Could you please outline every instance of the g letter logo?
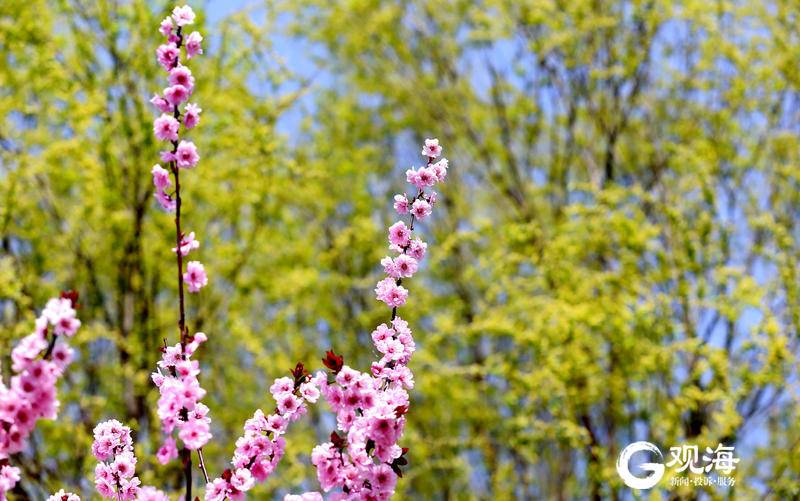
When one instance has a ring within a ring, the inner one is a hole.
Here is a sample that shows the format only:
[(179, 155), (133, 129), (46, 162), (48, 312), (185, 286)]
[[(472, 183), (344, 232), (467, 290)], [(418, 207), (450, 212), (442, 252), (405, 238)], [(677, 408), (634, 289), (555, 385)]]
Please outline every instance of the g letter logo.
[[(635, 489), (649, 489), (655, 486), (662, 478), (666, 467), (662, 464), (663, 457), (660, 451), (654, 444), (644, 441), (640, 441), (628, 445), (621, 453), (616, 464), (616, 468), (618, 473), (628, 487)], [(652, 462), (642, 463), (639, 467), (650, 474), (642, 478), (633, 475), (630, 470), (630, 461), (632, 456), (637, 452), (643, 451), (652, 453), (656, 455), (659, 462), (654, 463)]]

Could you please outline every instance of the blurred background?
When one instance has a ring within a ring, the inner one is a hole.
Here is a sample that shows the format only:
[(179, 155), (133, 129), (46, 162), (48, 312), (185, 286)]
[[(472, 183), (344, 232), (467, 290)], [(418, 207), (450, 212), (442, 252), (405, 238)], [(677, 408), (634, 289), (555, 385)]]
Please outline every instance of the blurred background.
[[(436, 213), (421, 231), (431, 247), (403, 314), (411, 322), (419, 349), (411, 364), (417, 380), (405, 440), (411, 465), (399, 484), (398, 499), (634, 499), (613, 468), (620, 450), (634, 440), (649, 440), (666, 452), (673, 444), (734, 445), (739, 461), (735, 487), (668, 487), (669, 475), (642, 499), (788, 499), (800, 496), (800, 428), (798, 378), (800, 211), (800, 5), (797, 1), (547, 0), (339, 0), (238, 2), (193, 2), (206, 53), (191, 64), (203, 121), (191, 134), (203, 159), (185, 182), (184, 225), (198, 235), (211, 286), (189, 300), (190, 329), (207, 332), (211, 341), (199, 354), (216, 436), (205, 452), (210, 471), (223, 470), (245, 419), (258, 407), (272, 408), (267, 383), (300, 360), (314, 369), (331, 346), (362, 370), (373, 360), (368, 335), (387, 315), (372, 293), (386, 249), (385, 228), (393, 222), (391, 195), (406, 188), (403, 171), (423, 161), (418, 153), (424, 137), (439, 137), (452, 166)], [(80, 355), (61, 386), (62, 411), (56, 422), (40, 422), (29, 449), (13, 461), (23, 467), (23, 480), (13, 499), (39, 499), (63, 486), (92, 498), (91, 430), (97, 421), (114, 416), (135, 429), (142, 481), (178, 491), (182, 474), (153, 461), (159, 435), (155, 406), (157, 394), (149, 379), (163, 340), (177, 340), (171, 217), (155, 207), (149, 170), (158, 159), (149, 98), (165, 84), (155, 59), (159, 22), (173, 7), (164, 1), (5, 0), (0, 7), (0, 354), (31, 330), (37, 309), (61, 288), (76, 288), (81, 295)], [(274, 477), (254, 491), (253, 500), (318, 488), (309, 450), (332, 430), (331, 417), (322, 405), (289, 435), (287, 454)]]

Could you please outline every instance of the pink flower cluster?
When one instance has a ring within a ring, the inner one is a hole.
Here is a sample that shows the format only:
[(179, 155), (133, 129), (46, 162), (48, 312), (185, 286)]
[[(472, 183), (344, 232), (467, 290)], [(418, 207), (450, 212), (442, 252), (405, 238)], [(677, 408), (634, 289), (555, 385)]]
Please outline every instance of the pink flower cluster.
[(99, 462), (95, 470), (96, 475), (95, 482), (98, 492), (103, 496), (107, 498), (119, 496), (125, 499), (135, 499), (140, 481), (134, 476), (136, 460), (134, 455), (130, 429), (116, 420), (109, 420), (98, 424), (94, 430), (94, 441), (92, 447), (93, 454)]
[(321, 395), (317, 384), (326, 378), (323, 372), (312, 378), (302, 364), (298, 363), (291, 373), (293, 378), (285, 377), (276, 379), (269, 390), (276, 401), (277, 407), (275, 412), (267, 417), (260, 408), (254, 414), (244, 425), (244, 434), (237, 441), (232, 463), (233, 468), (225, 470), (221, 478), (216, 478), (206, 486), (205, 501), (221, 501), (225, 499), (240, 500), (245, 498), (245, 493), (254, 487), (257, 482), (262, 483), (271, 475), (284, 454), (285, 446), (284, 434), (290, 422), (297, 420), (307, 413), (306, 402), (315, 403)]
[(363, 499), (367, 496), (377, 499), (386, 499), (394, 493), (397, 475), (392, 470), (392, 464), (403, 457), (403, 451), (396, 443), (402, 434), (405, 423), (404, 414), (409, 402), (407, 393), (400, 384), (388, 383), (389, 379), (359, 372), (344, 365), (330, 384), (326, 382), (322, 387), (322, 395), (337, 414), (338, 429), (344, 432), (344, 438), (335, 432), (331, 435), (332, 441), (315, 447), (312, 453), (312, 462), (316, 468), (321, 487), (326, 491), (339, 487), (343, 491), (333, 499)]
[[(108, 420), (97, 425), (94, 430), (94, 442), (92, 446), (93, 455), (99, 462), (95, 469), (95, 488), (103, 498), (119, 501), (128, 501), (146, 499), (152, 499), (158, 501), (165, 501), (169, 499), (162, 493), (152, 488), (140, 488), (140, 480), (135, 474), (137, 459), (134, 454), (130, 428), (115, 420)], [(142, 497), (143, 492), (149, 493), (157, 497)]]
[[(140, 480), (135, 474), (137, 459), (134, 453), (130, 428), (115, 420), (108, 420), (97, 425), (94, 430), (94, 442), (92, 446), (93, 455), (99, 461), (95, 469), (95, 488), (103, 498), (124, 501), (134, 500), (143, 501), (168, 501), (168, 497), (162, 492), (152, 487), (140, 487)], [(74, 501), (80, 501), (77, 495), (71, 494), (65, 494), (63, 490), (53, 495), (50, 499)]]
[(199, 363), (190, 357), (207, 338), (204, 333), (198, 332), (183, 347), (180, 343), (163, 349), (162, 357), (157, 371), (152, 374), (152, 379), (159, 390), (158, 411), (162, 432), (167, 435), (163, 444), (157, 453), (157, 460), (164, 465), (178, 456), (178, 449), (172, 434), (177, 429), (179, 438), (187, 449), (192, 450), (200, 449), (211, 439), (210, 426), (211, 421), (208, 415), (209, 408), (200, 402), (206, 392), (200, 385), (197, 377), (200, 372)]
[(407, 365), (416, 348), (408, 323), (397, 315), (397, 308), (406, 302), (408, 290), (401, 286), (403, 278), (414, 276), (428, 246), (419, 239), (412, 237), (415, 222), (430, 215), (436, 199), (435, 192), (427, 193), (426, 188), (444, 180), (447, 170), (447, 160), (434, 161), (442, 152), (437, 139), (426, 139), (422, 152), (428, 159), (428, 166), (407, 171), (407, 180), (418, 188), (418, 194), (411, 200), (404, 194), (394, 196), (394, 206), (399, 215), (411, 214), (409, 225), (400, 220), (389, 228), (390, 249), (398, 255), (384, 257), (381, 261), (386, 276), (376, 287), (376, 297), (392, 308), (391, 321), (378, 326), (372, 334), (372, 341), (382, 358), (371, 365), (371, 373), (363, 373), (344, 365), (342, 357), (330, 352), (323, 361), (335, 377), (330, 381), (319, 378), (322, 395), (337, 414), (337, 429), (343, 433), (332, 432), (331, 441), (317, 446), (311, 455), (323, 491), (342, 489), (331, 496), (336, 500), (388, 499), (393, 495), (398, 477), (402, 475), (401, 466), (407, 464), (406, 451), (397, 444), (403, 433), (406, 413), (410, 404), (407, 390), (414, 387), (413, 375)]
[(0, 473), (0, 499), (5, 499), (5, 493), (13, 488), (19, 479), (19, 470), (7, 464), (9, 456), (22, 450), (38, 419), (55, 419), (59, 405), (56, 395), (56, 383), (73, 357), (73, 351), (65, 342), (57, 343), (58, 337), (73, 337), (81, 325), (76, 315), (77, 292), (65, 292), (58, 298), (49, 299), (41, 315), (36, 319), (34, 331), (22, 339), (11, 352), (13, 373), (8, 387), (0, 381), (0, 459), (4, 464)]
[[(194, 90), (195, 79), (190, 69), (181, 63), (181, 47), (185, 47), (187, 60), (203, 52), (201, 47), (202, 37), (196, 30), (188, 35), (184, 35), (184, 27), (194, 23), (195, 14), (188, 5), (174, 8), (172, 15), (162, 21), (159, 30), (168, 40), (156, 50), (158, 63), (168, 72), (168, 85), (161, 94), (154, 95), (150, 102), (162, 113), (153, 123), (153, 133), (158, 140), (171, 142), (172, 148), (161, 152), (161, 161), (168, 163), (174, 174), (177, 169), (189, 169), (195, 167), (199, 161), (199, 155), (193, 142), (179, 139), (181, 125), (188, 130), (198, 125), (202, 109), (195, 103), (187, 103)], [(157, 202), (166, 210), (174, 212), (177, 204), (173, 194), (169, 193), (168, 189), (173, 186), (168, 170), (157, 164), (151, 169)]]
[(441, 155), (442, 149), (437, 139), (426, 139), (422, 153), (428, 157), (428, 165), (417, 169), (409, 169), (406, 173), (407, 181), (417, 187), (418, 193), (410, 201), (406, 194), (397, 194), (394, 198), (394, 208), (400, 215), (411, 214), (410, 227), (400, 220), (389, 227), (388, 237), (390, 250), (400, 255), (395, 257), (387, 256), (380, 261), (388, 278), (379, 281), (375, 289), (377, 299), (394, 308), (404, 305), (408, 296), (408, 290), (401, 286), (402, 278), (412, 277), (418, 268), (418, 262), (423, 259), (428, 245), (418, 238), (411, 239), (415, 221), (424, 219), (429, 216), (436, 201), (436, 192), (426, 193), (426, 189), (445, 179), (449, 162), (444, 157), (434, 164), (434, 160)]

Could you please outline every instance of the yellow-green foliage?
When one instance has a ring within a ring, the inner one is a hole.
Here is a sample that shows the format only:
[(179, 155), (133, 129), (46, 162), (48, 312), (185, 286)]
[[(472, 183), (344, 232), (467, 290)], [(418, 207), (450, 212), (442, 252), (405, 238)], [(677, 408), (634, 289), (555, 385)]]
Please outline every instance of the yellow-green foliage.
[[(199, 355), (215, 428), (206, 457), (213, 473), (223, 469), (243, 421), (256, 407), (272, 408), (267, 384), (299, 360), (313, 367), (330, 346), (364, 370), (373, 358), (368, 332), (387, 317), (372, 295), (391, 217), (389, 202), (424, 138), (438, 136), (452, 165), (435, 217), (422, 230), (430, 245), (426, 264), (411, 283), (407, 314), (420, 348), (411, 364), (417, 378), (404, 446), (410, 447), (410, 468), (399, 484), (400, 499), (618, 499), (632, 496), (613, 470), (617, 454), (629, 442), (645, 439), (665, 448), (683, 443), (736, 445), (740, 461), (735, 488), (707, 488), (712, 499), (800, 496), (800, 436), (797, 379), (800, 174), (799, 157), (800, 5), (789, 2), (475, 0), (270, 1), (202, 29), (214, 42), (193, 67), (203, 122), (191, 133), (203, 158), (185, 184), (185, 225), (201, 239), (200, 255), (211, 276), (210, 286), (189, 301), (190, 328), (210, 334)], [(62, 385), (59, 421), (41, 423), (29, 452), (20, 457), (28, 495), (36, 499), (63, 486), (91, 493), (90, 432), (96, 421), (113, 415), (135, 428), (142, 481), (177, 490), (181, 474), (152, 461), (158, 435), (150, 373), (163, 340), (177, 336), (171, 218), (154, 207), (148, 173), (157, 156), (147, 98), (162, 86), (153, 56), (166, 3), (11, 0), (0, 5), (0, 291), (3, 354), (31, 327), (35, 308), (62, 287), (80, 290), (84, 328), (74, 342), (82, 353)], [(317, 485), (307, 457), (313, 444), (330, 432), (331, 418), (315, 409), (310, 419), (290, 432), (288, 452), (275, 477), (254, 492), (255, 500)], [(306, 83), (272, 45), (275, 33), (296, 35), (319, 54), (317, 80)], [(303, 114), (299, 132), (289, 139), (275, 125), (288, 110)], [(664, 482), (651, 499), (698, 495), (698, 488), (670, 489)], [(301, 94), (312, 104), (297, 111)]]

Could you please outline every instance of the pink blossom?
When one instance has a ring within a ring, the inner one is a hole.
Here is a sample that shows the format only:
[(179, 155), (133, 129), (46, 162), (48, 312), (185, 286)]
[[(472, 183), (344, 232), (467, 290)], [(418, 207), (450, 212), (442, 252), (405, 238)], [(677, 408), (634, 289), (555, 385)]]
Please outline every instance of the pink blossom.
[(276, 379), (270, 388), (270, 392), (276, 399), (281, 396), (285, 394), (291, 393), (294, 389), (294, 383), (291, 378), (285, 377), (280, 378)]
[(203, 265), (197, 261), (190, 261), (187, 265), (186, 271), (182, 277), (187, 284), (189, 292), (197, 292), (209, 282)]
[(122, 478), (132, 478), (135, 472), (136, 459), (135, 456), (128, 454), (120, 454), (115, 457), (111, 466), (113, 472)]
[(398, 360), (402, 358), (404, 354), (404, 347), (402, 343), (397, 339), (389, 338), (384, 342), (376, 345), (379, 351), (385, 355), (388, 360)]
[(109, 499), (112, 498), (120, 498), (116, 493), (116, 489), (115, 482), (109, 477), (110, 473), (106, 472), (105, 467), (99, 464), (95, 471), (95, 488), (101, 497)]
[(418, 219), (421, 220), (425, 218), (431, 214), (432, 210), (431, 206), (426, 200), (420, 199), (416, 199), (412, 205), (411, 213)]
[(172, 33), (174, 26), (171, 17), (167, 17), (163, 19), (159, 27), (159, 32), (163, 35), (169, 37)]
[(371, 484), (376, 491), (382, 493), (392, 495), (394, 492), (397, 480), (397, 476), (388, 465), (382, 464), (377, 466), (373, 467), (371, 477)]
[(391, 307), (398, 307), (404, 305), (409, 292), (403, 287), (396, 284), (394, 279), (390, 278), (386, 278), (378, 283), (375, 289), (377, 299), (384, 302)]
[(159, 153), (160, 158), (162, 162), (167, 163), (175, 162), (176, 158), (175, 154), (171, 151), (167, 150), (164, 150)]
[(180, 104), (188, 99), (190, 94), (189, 89), (181, 85), (172, 85), (172, 86), (165, 88), (163, 92), (164, 98), (171, 104), (175, 106)]
[(188, 25), (193, 24), (195, 19), (195, 14), (190, 6), (185, 5), (183, 6), (177, 6), (173, 9), (172, 16), (178, 26), (182, 27)]
[(393, 380), (401, 384), (409, 389), (414, 389), (414, 381), (413, 374), (408, 367), (402, 366), (394, 371), (394, 376)]
[(169, 461), (178, 457), (178, 452), (175, 440), (171, 437), (167, 437), (162, 445), (157, 452), (156, 456), (159, 463), (165, 465), (169, 463)]
[[(207, 338), (202, 332), (190, 337), (184, 331), (178, 344), (164, 348), (157, 370), (151, 376), (159, 391), (157, 414), (160, 420), (164, 441), (157, 454), (158, 462), (167, 463), (177, 456), (176, 432), (184, 448), (197, 450), (211, 440), (209, 410), (201, 401), (206, 392), (201, 386), (198, 379), (200, 371), (198, 362), (190, 359), (192, 355)], [(188, 169), (195, 167), (200, 158), (194, 143), (180, 139), (179, 105), (187, 101), (195, 86), (195, 79), (190, 69), (180, 63), (180, 52), (178, 46), (182, 41), (186, 43), (187, 59), (201, 52), (202, 36), (196, 32), (186, 36), (182, 28), (194, 23), (195, 15), (190, 6), (175, 6), (170, 17), (161, 22), (160, 32), (169, 40), (157, 50), (158, 62), (169, 72), (168, 79), (169, 86), (163, 92), (163, 96), (155, 95), (151, 102), (165, 114), (155, 120), (154, 129), (157, 138), (177, 143), (173, 150), (160, 151), (161, 162), (170, 163), (173, 168)], [(115, 494), (117, 498), (141, 494), (141, 499), (160, 500), (167, 498), (159, 491), (139, 488), (139, 480), (134, 477), (127, 483), (109, 482), (109, 478), (101, 474), (96, 478), (96, 487), (102, 495)], [(157, 201), (166, 210), (176, 210), (176, 201), (165, 191), (170, 185), (169, 172), (157, 165), (152, 171)], [(197, 261), (189, 261), (182, 276), (189, 292), (197, 292), (209, 282), (203, 264)], [(178, 244), (171, 250), (179, 255), (177, 263), (200, 245), (193, 232), (184, 235), (178, 226)], [(191, 103), (185, 106), (183, 120), (186, 130), (198, 125), (201, 109), (197, 104)], [(219, 493), (220, 500), (230, 493), (232, 499), (238, 499), (240, 493), (234, 489), (228, 493), (226, 482)], [(123, 459), (118, 465), (127, 472), (129, 466)]]
[[(175, 374), (185, 381), (193, 381), (192, 377), (195, 378), (200, 374), (199, 363), (195, 360), (184, 359), (176, 362), (174, 368)], [(186, 349), (184, 352), (188, 354), (190, 350)]]
[(184, 113), (184, 124), (187, 129), (191, 129), (195, 127), (199, 122), (199, 116), (202, 110), (199, 106), (193, 103), (189, 103), (185, 106)]
[(437, 181), (441, 182), (445, 180), (447, 174), (448, 162), (447, 158), (442, 158), (441, 160), (431, 165), (430, 168), (434, 173), (436, 177)]
[(59, 318), (54, 327), (54, 334), (59, 335), (63, 335), (68, 337), (72, 337), (77, 331), (80, 328), (81, 324), (80, 320), (79, 320), (73, 316), (66, 316)]
[(300, 400), (296, 397), (290, 393), (286, 393), (278, 396), (277, 401), (277, 405), (279, 412), (283, 415), (291, 415), (295, 413), (300, 406)]
[(71, 363), (74, 357), (74, 349), (63, 343), (57, 343), (52, 352), (52, 360), (59, 370), (55, 374), (61, 375), (65, 367)]
[(137, 476), (131, 479), (120, 479), (119, 481), (118, 496), (121, 501), (133, 501), (138, 499), (139, 487), (141, 483)]
[(421, 154), (430, 158), (435, 158), (441, 155), (442, 149), (437, 138), (433, 139), (426, 139)]
[[(16, 372), (22, 372), (47, 348), (48, 344), (46, 334), (42, 334), (35, 332), (22, 339), (12, 351), (11, 357), (13, 362), (12, 369)], [(45, 328), (48, 324), (47, 320), (42, 317), (39, 317), (44, 320)], [(39, 323), (39, 318), (36, 322)]]
[(153, 94), (155, 95), (150, 99), (150, 103), (154, 105), (157, 109), (163, 113), (172, 113), (173, 109), (172, 105), (163, 97), (157, 94)]
[(94, 429), (94, 442), (92, 448), (93, 455), (99, 460), (104, 461), (111, 459), (117, 454), (132, 451), (132, 442), (129, 428), (118, 421), (112, 419), (98, 424)]
[(418, 264), (416, 259), (406, 254), (402, 254), (394, 259), (394, 267), (399, 277), (409, 277), (413, 276), (416, 272), (418, 268)]
[(347, 387), (354, 383), (358, 379), (359, 373), (355, 370), (346, 365), (345, 364), (336, 376), (336, 381), (340, 386)]
[(168, 195), (162, 191), (157, 191), (154, 195), (158, 202), (161, 207), (165, 210), (170, 211), (174, 211), (176, 208), (176, 202)]
[[(232, 460), (233, 472), (228, 469), (227, 477), (216, 479), (207, 485), (206, 501), (222, 500), (227, 496), (233, 499), (243, 499), (243, 495), (239, 497), (234, 497), (235, 493), (242, 493), (252, 488), (256, 482), (263, 482), (269, 477), (284, 454), (285, 442), (282, 436), (289, 421), (293, 421), (306, 413), (305, 400), (312, 402), (318, 398), (320, 393), (317, 383), (318, 378), (309, 378), (302, 365), (298, 364), (295, 370), (291, 371), (293, 378), (285, 377), (276, 379), (269, 389), (278, 403), (277, 413), (267, 416), (259, 409), (244, 423), (244, 433), (236, 442), (236, 449)], [(324, 379), (324, 372), (319, 375)]]
[(437, 179), (435, 172), (432, 168), (425, 167), (421, 167), (416, 170), (412, 169), (406, 170), (406, 177), (407, 181), (417, 187), (418, 189), (423, 190), (428, 187), (432, 186), (436, 183)]
[(203, 50), (201, 44), (203, 37), (197, 31), (193, 31), (186, 39), (186, 43), (185, 45), (187, 54), (187, 58), (190, 59), (198, 54), (203, 54)]
[(183, 442), (186, 448), (193, 450), (201, 448), (213, 437), (209, 431), (208, 423), (204, 420), (200, 419), (191, 419), (183, 423), (180, 428), (179, 437)]
[(169, 74), (168, 81), (171, 86), (183, 86), (190, 94), (194, 88), (195, 80), (191, 72), (188, 67), (179, 64), (170, 70)]
[(228, 483), (224, 480), (220, 478), (216, 478), (211, 482), (206, 485), (205, 500), (208, 501), (223, 501), (225, 498), (228, 491)]
[(411, 235), (410, 231), (403, 221), (399, 221), (390, 226), (389, 230), (389, 234), (388, 238), (390, 243), (398, 246), (402, 247), (408, 244)]
[(409, 202), (405, 194), (398, 194), (394, 196), (394, 208), (397, 212), (397, 213), (402, 215), (408, 213), (409, 207)]
[(418, 187), (420, 186), (420, 182), (418, 172), (417, 170), (412, 168), (413, 169), (408, 169), (406, 172), (406, 181)]
[(60, 319), (64, 317), (74, 317), (76, 312), (73, 308), (70, 300), (63, 298), (53, 298), (47, 301), (45, 308), (42, 312), (42, 316), (52, 325), (57, 324)]
[(5, 498), (4, 493), (13, 489), (21, 477), (19, 468), (7, 465), (0, 467), (0, 494)]
[(197, 332), (192, 337), (189, 343), (186, 344), (185, 351), (186, 354), (191, 356), (201, 344), (205, 342), (208, 338), (206, 334), (202, 332)]
[(427, 244), (418, 238), (414, 238), (416, 239), (410, 241), (409, 246), (407, 250), (407, 254), (415, 259), (420, 262), (424, 257), (427, 249)]
[(266, 422), (265, 429), (274, 433), (278, 435), (282, 434), (285, 431), (288, 424), (287, 420), (281, 416), (276, 414), (272, 414), (266, 418)]
[(63, 488), (47, 498), (47, 501), (81, 501), (79, 496), (70, 492), (66, 492)]
[(167, 43), (159, 46), (156, 52), (157, 54), (157, 59), (159, 63), (165, 70), (169, 71), (178, 61), (180, 53), (177, 47), (174, 43)]
[[(242, 500), (257, 482), (263, 482), (273, 473), (285, 450), (284, 436), (288, 425), (308, 412), (307, 403), (315, 403), (322, 395), (335, 412), (338, 429), (329, 442), (313, 448), (312, 459), (323, 490), (337, 489), (336, 499), (387, 499), (393, 496), (398, 476), (394, 470), (405, 462), (399, 460), (405, 451), (397, 444), (404, 430), (409, 403), (408, 389), (414, 386), (413, 375), (407, 365), (416, 348), (408, 323), (396, 316), (393, 310), (391, 325), (382, 324), (371, 334), (376, 349), (383, 356), (371, 365), (371, 372), (363, 373), (344, 364), (342, 357), (329, 352), (323, 361), (334, 375), (331, 382), (323, 371), (312, 378), (300, 363), (290, 371), (292, 377), (278, 378), (269, 389), (276, 401), (276, 410), (267, 416), (259, 409), (244, 424), (242, 437), (237, 438), (230, 468), (206, 485), (206, 501)], [(201, 332), (190, 337), (183, 331), (181, 343), (164, 348), (153, 379), (160, 392), (157, 411), (165, 438), (156, 458), (164, 464), (178, 456), (175, 434), (190, 451), (204, 446), (211, 438), (208, 408), (201, 401), (206, 392), (200, 385), (200, 365), (190, 357), (206, 338)], [(386, 256), (380, 261), (388, 277), (376, 283), (376, 298), (394, 309), (405, 304), (409, 292), (399, 283), (415, 274), (428, 246), (418, 238), (412, 238), (413, 223), (431, 215), (436, 195), (425, 190), (445, 178), (448, 166), (446, 158), (434, 163), (443, 151), (437, 139), (427, 139), (421, 153), (428, 157), (428, 166), (408, 170), (405, 177), (420, 190), (410, 202), (406, 194), (394, 196), (394, 209), (401, 215), (411, 213), (411, 228), (400, 220), (389, 227), (388, 239), (396, 257)], [(167, 113), (178, 113), (180, 104), (187, 101), (196, 83), (190, 69), (180, 64), (176, 44), (170, 43), (158, 48), (159, 61), (169, 72), (169, 87), (152, 99), (157, 108), (166, 107), (165, 115), (156, 120), (154, 129), (158, 138), (179, 142), (174, 151), (162, 151), (162, 162), (174, 162), (178, 168), (193, 168), (200, 159), (195, 144), (178, 138), (180, 123)], [(121, 439), (96, 436), (96, 454), (106, 454), (106, 462), (97, 466), (96, 485), (100, 494), (110, 493), (121, 499), (131, 499), (144, 492), (134, 474), (136, 460)], [(31, 340), (28, 350), (21, 351), (15, 359), (30, 372), (16, 380), (8, 391), (18, 393), (34, 392), (53, 373), (38, 369), (34, 362), (41, 348)], [(48, 412), (54, 399), (44, 396), (45, 405), (16, 405), (13, 394), (4, 400), (0, 392), (0, 415), (11, 411), (23, 431), (36, 412)], [(162, 33), (176, 43), (180, 41), (173, 28), (194, 23), (195, 14), (187, 5), (173, 9), (172, 19), (162, 22)], [(190, 292), (197, 292), (209, 282), (202, 263), (190, 260), (182, 277)], [(174, 202), (165, 190), (170, 186), (169, 172), (159, 166), (151, 171), (161, 206), (174, 207)], [(200, 246), (193, 233), (181, 234), (179, 244), (173, 249), (181, 258)], [(187, 130), (197, 126), (202, 109), (191, 102), (184, 107), (183, 123)], [(188, 59), (202, 53), (202, 36), (196, 32), (184, 37)], [(315, 491), (299, 495), (287, 495), (289, 501), (319, 501), (323, 497)]]
[(169, 501), (169, 497), (163, 492), (153, 487), (150, 486), (140, 487), (138, 494), (137, 501)]
[(242, 492), (250, 490), (255, 484), (255, 480), (249, 470), (245, 468), (238, 468), (234, 473), (231, 478), (230, 482), (233, 487)]
[(190, 141), (182, 141), (179, 144), (175, 153), (177, 164), (179, 168), (191, 168), (195, 167), (199, 160), (199, 156), (195, 145)]
[(395, 335), (395, 331), (388, 327), (385, 323), (379, 325), (372, 333), (371, 337), (372, 337), (374, 343), (379, 343), (391, 338)]
[(383, 267), (385, 273), (389, 276), (393, 278), (399, 278), (400, 276), (398, 271), (392, 258), (388, 256), (382, 258), (380, 263)]
[(155, 120), (153, 128), (156, 139), (163, 140), (176, 141), (178, 138), (178, 133), (180, 125), (178, 121), (173, 117), (167, 114), (163, 114)]
[[(177, 427), (179, 437), (187, 448), (194, 449), (201, 447), (211, 439), (210, 428), (210, 420), (207, 416), (208, 408), (199, 401), (206, 393), (198, 381), (199, 365), (196, 361), (189, 358), (207, 338), (205, 334), (199, 332), (188, 339), (184, 347), (180, 343), (162, 349), (162, 357), (159, 363), (159, 372), (152, 373), (152, 378), (159, 390), (158, 411), (162, 430), (167, 436), (157, 455), (160, 462), (168, 462), (177, 455), (176, 444), (171, 435)], [(160, 373), (161, 368), (166, 371), (167, 375)]]
[[(188, 235), (184, 235), (180, 243), (180, 251), (182, 256), (187, 256), (190, 252), (192, 250), (199, 248), (200, 242), (195, 239), (195, 233), (191, 231)], [(179, 250), (176, 248), (172, 248), (172, 252), (175, 253)]]
[(320, 391), (316, 384), (310, 383), (302, 383), (299, 389), (301, 394), (305, 400), (311, 403), (315, 403), (318, 399), (320, 395)]
[(151, 172), (153, 179), (153, 183), (157, 190), (163, 191), (171, 185), (171, 183), (168, 171), (157, 164), (152, 167)]
[(417, 178), (420, 184), (417, 186), (420, 188), (429, 187), (434, 185), (437, 180), (436, 175), (433, 169), (426, 167), (418, 169)]

